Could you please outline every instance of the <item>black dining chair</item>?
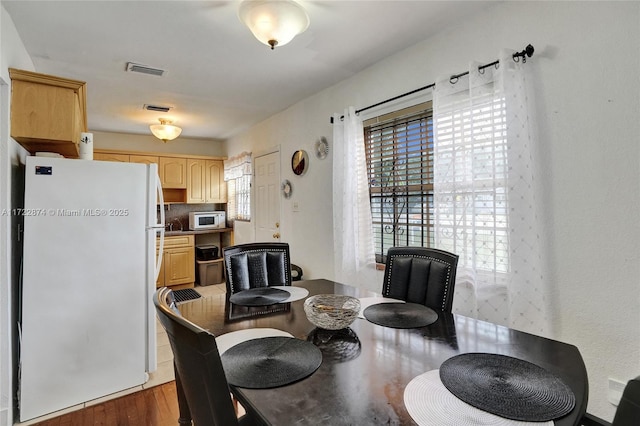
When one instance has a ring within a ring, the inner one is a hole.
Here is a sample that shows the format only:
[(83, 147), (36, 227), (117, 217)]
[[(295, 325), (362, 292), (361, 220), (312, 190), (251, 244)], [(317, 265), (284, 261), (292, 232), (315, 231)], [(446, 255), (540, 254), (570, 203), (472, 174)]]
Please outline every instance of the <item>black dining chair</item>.
[(382, 292), (383, 296), (403, 300), (407, 302), (421, 304), (437, 311), (451, 312), (453, 300), (458, 255), (441, 250), (421, 247), (390, 247), (387, 252), (385, 272)]
[(183, 318), (176, 304), (172, 291), (165, 286), (156, 291), (153, 298), (158, 318), (167, 333), (174, 358), (174, 365), (180, 412), (179, 424), (190, 424), (192, 418), (194, 426), (219, 426), (238, 425), (243, 426), (257, 424), (250, 416), (246, 415), (238, 419), (218, 350), (214, 335)]
[(584, 416), (580, 425), (587, 426), (637, 426), (640, 422), (640, 376), (629, 381), (625, 387), (623, 394), (617, 409), (612, 424), (589, 413)]
[(276, 286), (290, 286), (292, 281), (291, 274), (291, 263), (288, 243), (272, 242), (258, 242), (224, 247), (223, 253), (226, 276), (226, 288), (228, 294), (233, 294), (239, 291), (257, 287)]

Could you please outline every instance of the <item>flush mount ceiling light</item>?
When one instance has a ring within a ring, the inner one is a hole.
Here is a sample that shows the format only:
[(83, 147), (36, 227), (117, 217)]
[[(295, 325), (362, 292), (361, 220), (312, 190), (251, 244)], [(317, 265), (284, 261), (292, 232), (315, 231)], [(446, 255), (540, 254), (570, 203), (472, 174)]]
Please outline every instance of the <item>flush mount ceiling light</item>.
[(172, 140), (176, 138), (181, 134), (182, 128), (172, 125), (172, 121), (168, 120), (169, 119), (159, 118), (160, 124), (150, 125), (150, 129), (154, 136), (166, 143), (168, 141)]
[(256, 38), (261, 42), (271, 47), (272, 51), (277, 46), (282, 46), (288, 43), (297, 35), (305, 31), (309, 25), (309, 18), (305, 10), (296, 2), (289, 0), (245, 0), (240, 5), (238, 15), (241, 21), (246, 24)]

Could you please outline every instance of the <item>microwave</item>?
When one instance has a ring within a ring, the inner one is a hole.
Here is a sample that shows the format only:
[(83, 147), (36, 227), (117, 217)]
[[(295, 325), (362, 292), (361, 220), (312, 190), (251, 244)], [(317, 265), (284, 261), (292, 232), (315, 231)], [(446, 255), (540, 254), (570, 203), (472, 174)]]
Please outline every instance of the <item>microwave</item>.
[(192, 230), (219, 229), (226, 227), (226, 215), (225, 211), (207, 211), (203, 212), (189, 212), (189, 229)]

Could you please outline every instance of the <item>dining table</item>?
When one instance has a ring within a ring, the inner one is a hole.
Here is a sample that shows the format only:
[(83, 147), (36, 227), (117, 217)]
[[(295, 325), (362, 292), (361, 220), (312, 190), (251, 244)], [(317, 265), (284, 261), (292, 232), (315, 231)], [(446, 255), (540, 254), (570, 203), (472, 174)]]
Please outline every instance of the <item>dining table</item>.
[[(577, 346), (457, 314), (438, 312), (437, 322), (418, 328), (394, 328), (377, 325), (359, 316), (347, 329), (332, 331), (317, 328), (309, 321), (304, 311), (304, 298), (290, 302), (258, 307), (239, 306), (229, 302), (229, 294), (220, 294), (183, 303), (179, 307), (183, 317), (218, 336), (235, 331), (256, 328), (271, 328), (287, 332), (296, 338), (312, 342), (322, 350), (322, 363), (313, 374), (292, 384), (268, 389), (250, 389), (230, 385), (230, 391), (248, 413), (265, 425), (417, 425), (405, 406), (403, 395), (409, 381), (425, 372), (438, 369), (445, 361), (459, 354), (478, 353), (505, 355), (533, 363), (561, 379), (575, 395), (575, 406), (568, 414), (553, 420), (556, 426), (578, 425), (586, 410), (588, 395), (588, 380), (585, 365)], [(306, 289), (308, 297), (320, 294), (336, 294), (368, 299), (380, 295), (360, 288), (325, 279), (314, 279), (294, 282), (294, 286)], [(181, 412), (181, 418), (190, 418), (190, 414)]]

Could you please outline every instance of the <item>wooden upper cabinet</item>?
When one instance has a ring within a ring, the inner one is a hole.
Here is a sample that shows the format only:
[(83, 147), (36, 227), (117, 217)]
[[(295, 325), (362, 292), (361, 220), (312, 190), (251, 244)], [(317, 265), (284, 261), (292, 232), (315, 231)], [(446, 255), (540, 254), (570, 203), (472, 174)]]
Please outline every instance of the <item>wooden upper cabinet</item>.
[(95, 152), (93, 155), (93, 159), (99, 161), (125, 162), (130, 162), (130, 155), (126, 154), (112, 153), (105, 153)]
[(206, 160), (205, 179), (205, 185), (206, 191), (205, 198), (207, 203), (227, 203), (227, 186), (224, 180), (224, 172), (223, 161), (217, 160)]
[(69, 158), (77, 158), (79, 153), (78, 146), (81, 132), (86, 132), (87, 128), (86, 107), (86, 86), (85, 82), (10, 68), (9, 73), (12, 81), (11, 104), (11, 137), (19, 143), (32, 154), (39, 151), (55, 152)]
[(198, 159), (187, 159), (187, 203), (206, 203), (205, 173), (205, 161)]
[(159, 158), (158, 156), (136, 155), (133, 154), (129, 155), (129, 162), (135, 163), (150, 164), (158, 164), (159, 162)]
[(187, 203), (227, 203), (226, 190), (226, 184), (223, 179), (223, 162), (219, 160), (187, 159)]
[(187, 158), (159, 157), (159, 164), (158, 166), (160, 178), (163, 188), (168, 188), (187, 189)]

